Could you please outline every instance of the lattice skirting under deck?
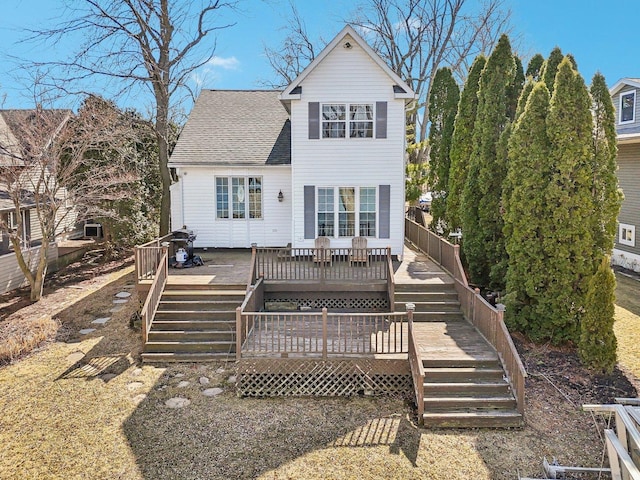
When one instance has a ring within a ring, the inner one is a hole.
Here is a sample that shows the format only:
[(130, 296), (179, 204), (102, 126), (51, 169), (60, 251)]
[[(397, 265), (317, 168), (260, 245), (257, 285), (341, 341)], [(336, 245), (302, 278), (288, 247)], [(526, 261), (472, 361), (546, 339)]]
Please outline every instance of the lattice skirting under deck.
[(258, 397), (285, 396), (353, 396), (363, 394), (378, 396), (412, 391), (412, 380), (408, 360), (351, 359), (329, 360), (297, 359), (241, 359), (238, 363), (236, 388), (239, 396)]

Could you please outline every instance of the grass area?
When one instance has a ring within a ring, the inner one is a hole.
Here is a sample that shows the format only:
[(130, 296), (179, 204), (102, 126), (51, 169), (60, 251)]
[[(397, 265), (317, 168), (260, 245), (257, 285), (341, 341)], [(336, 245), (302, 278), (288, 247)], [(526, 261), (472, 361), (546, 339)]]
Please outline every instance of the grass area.
[[(55, 340), (19, 361), (0, 369), (0, 478), (128, 479), (216, 479), (239, 478), (280, 479), (401, 479), (412, 478), (437, 479), (511, 480), (519, 476), (542, 477), (542, 457), (556, 457), (564, 465), (600, 466), (602, 445), (591, 416), (581, 411), (579, 404), (557, 390), (559, 378), (554, 377), (555, 385), (540, 375), (529, 376), (527, 387), (527, 424), (524, 430), (426, 430), (416, 427), (414, 411), (406, 398), (304, 398), (238, 399), (228, 381), (233, 372), (233, 364), (184, 364), (160, 368), (139, 364), (140, 334), (128, 328), (129, 315), (136, 309), (135, 297), (103, 327), (84, 337), (77, 333), (111, 306), (115, 293), (132, 285), (130, 273), (67, 305), (51, 317), (60, 325)], [(639, 310), (636, 297), (639, 285), (619, 278), (616, 331), (620, 339), (620, 361), (629, 371), (637, 372)], [(190, 405), (181, 409), (169, 409), (164, 402), (175, 396), (190, 399)], [(541, 345), (540, 352), (529, 354), (528, 363), (542, 362), (549, 356)], [(225, 390), (218, 397), (206, 397), (203, 391), (216, 386)]]

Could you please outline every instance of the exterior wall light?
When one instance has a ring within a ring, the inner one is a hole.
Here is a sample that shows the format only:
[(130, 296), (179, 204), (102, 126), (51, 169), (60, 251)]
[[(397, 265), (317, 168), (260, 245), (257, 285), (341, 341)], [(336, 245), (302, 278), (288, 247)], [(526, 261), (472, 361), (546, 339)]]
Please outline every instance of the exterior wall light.
[(278, 195), (277, 197), (279, 202), (283, 202), (284, 198), (284, 194), (283, 194), (282, 190), (280, 190)]

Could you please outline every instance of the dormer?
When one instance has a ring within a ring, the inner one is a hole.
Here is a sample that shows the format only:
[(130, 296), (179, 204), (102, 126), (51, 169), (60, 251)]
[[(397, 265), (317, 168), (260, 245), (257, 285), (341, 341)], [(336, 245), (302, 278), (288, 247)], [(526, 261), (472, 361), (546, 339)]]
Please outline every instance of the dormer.
[(625, 142), (640, 136), (640, 78), (623, 78), (616, 83), (610, 90), (614, 107), (616, 111), (616, 127), (619, 142)]

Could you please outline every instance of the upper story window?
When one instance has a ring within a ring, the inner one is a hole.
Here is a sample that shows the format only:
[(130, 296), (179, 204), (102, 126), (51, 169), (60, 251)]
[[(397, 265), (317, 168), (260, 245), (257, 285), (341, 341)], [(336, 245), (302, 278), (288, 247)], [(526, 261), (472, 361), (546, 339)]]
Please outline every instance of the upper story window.
[(619, 226), (618, 239), (620, 244), (635, 247), (635, 225), (624, 224), (620, 223)]
[(373, 134), (374, 112), (372, 104), (322, 104), (322, 138), (345, 138), (348, 130), (349, 138), (373, 138)]
[(624, 92), (620, 94), (620, 109), (619, 107), (620, 115), (620, 124), (631, 123), (635, 121), (635, 114), (636, 92), (635, 90), (628, 92)]

